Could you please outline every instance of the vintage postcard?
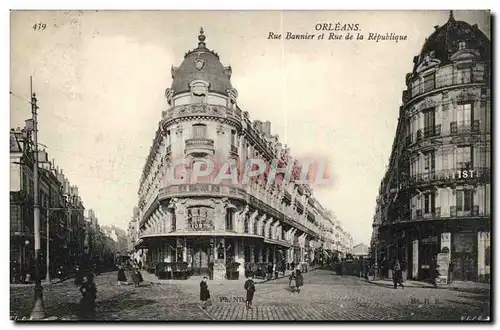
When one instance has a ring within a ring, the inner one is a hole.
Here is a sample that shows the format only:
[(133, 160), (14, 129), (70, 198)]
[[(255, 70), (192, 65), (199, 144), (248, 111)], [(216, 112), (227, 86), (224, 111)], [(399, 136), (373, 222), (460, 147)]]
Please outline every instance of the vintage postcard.
[(11, 320), (98, 321), (322, 321), (491, 321), (491, 131), (492, 32), (490, 11), (455, 10), (427, 11), (41, 11), (13, 10), (10, 14), (10, 310)]

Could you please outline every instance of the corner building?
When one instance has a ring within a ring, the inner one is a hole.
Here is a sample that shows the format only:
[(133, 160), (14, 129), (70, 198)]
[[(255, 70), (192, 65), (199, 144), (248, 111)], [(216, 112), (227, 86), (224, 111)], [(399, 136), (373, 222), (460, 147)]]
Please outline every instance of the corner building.
[(488, 281), (490, 276), (491, 180), (491, 113), (490, 80), (491, 56), (490, 41), (478, 27), (458, 20), (450, 13), (449, 21), (442, 26), (436, 26), (434, 32), (426, 40), (419, 55), (414, 58), (414, 70), (406, 76), (407, 89), (403, 93), (399, 119), (388, 170), (381, 183), (374, 225), (378, 231), (378, 239), (371, 245), (377, 245), (379, 259), (392, 260), (397, 257), (407, 263), (407, 277), (422, 280), (429, 278), (430, 265), (435, 257), (445, 260), (440, 267), (443, 276), (447, 277), (448, 261), (453, 265), (452, 275), (455, 280)]
[[(194, 164), (208, 158), (213, 159), (220, 164), (232, 159), (240, 164), (250, 158), (260, 158), (269, 163), (274, 159), (280, 159), (284, 165), (293, 162), (288, 149), (279, 142), (278, 136), (271, 134), (270, 122), (250, 121), (248, 113), (241, 110), (237, 104), (238, 93), (231, 84), (231, 67), (221, 65), (218, 54), (206, 48), (205, 37), (201, 29), (197, 48), (185, 54), (184, 60), (179, 67), (172, 67), (172, 84), (165, 94), (169, 107), (162, 115), (140, 183), (139, 194), (139, 205), (138, 239), (135, 245), (144, 257), (146, 265), (161, 262), (187, 262), (188, 272), (194, 275), (209, 275), (211, 262), (214, 266), (214, 278), (224, 277), (226, 261), (235, 261), (239, 263), (239, 275), (243, 275), (245, 263), (274, 262), (283, 261), (290, 263), (325, 261), (333, 253), (334, 235), (329, 229), (335, 226), (332, 219), (313, 196), (309, 187), (291, 184), (287, 185), (267, 185), (252, 181), (247, 184), (228, 185), (203, 182), (189, 183)], [(188, 180), (183, 184), (168, 182), (167, 174), (177, 159), (187, 159), (189, 164), (181, 175)]]

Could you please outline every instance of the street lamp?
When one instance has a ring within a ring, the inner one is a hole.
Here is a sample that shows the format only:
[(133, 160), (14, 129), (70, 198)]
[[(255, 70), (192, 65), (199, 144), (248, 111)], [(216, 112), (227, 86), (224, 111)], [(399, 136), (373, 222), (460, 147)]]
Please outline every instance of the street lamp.
[(32, 92), (32, 79), (30, 76), (31, 100), (32, 111), (34, 154), (33, 170), (34, 192), (34, 238), (35, 260), (35, 277), (34, 300), (34, 305), (31, 314), (31, 319), (38, 320), (45, 318), (45, 311), (43, 303), (43, 288), (41, 283), (40, 268), (40, 235), (41, 237), (40, 228), (40, 216), (39, 193), (38, 161), (38, 150), (37, 125), (38, 127), (37, 118), (37, 101), (35, 93)]

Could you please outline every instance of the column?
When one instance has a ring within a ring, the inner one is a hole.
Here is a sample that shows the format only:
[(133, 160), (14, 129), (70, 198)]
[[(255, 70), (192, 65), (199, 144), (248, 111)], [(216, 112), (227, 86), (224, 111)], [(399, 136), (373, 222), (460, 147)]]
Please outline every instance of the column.
[(250, 261), (251, 263), (255, 263), (255, 247), (252, 243), (252, 245), (250, 245)]
[(249, 232), (255, 235), (257, 235), (258, 234), (254, 232), (254, 221), (256, 221), (255, 218), (257, 217), (258, 213), (258, 211), (254, 211), (250, 218), (249, 225)]
[(226, 249), (225, 238), (221, 238), (221, 243), (223, 248), (224, 258), (224, 265), (227, 261), (226, 252)]
[(217, 242), (216, 237), (213, 237), (213, 261), (215, 262), (217, 259)]
[(416, 280), (418, 279), (419, 261), (418, 263), (419, 257), (418, 253), (419, 251), (418, 244), (418, 240), (414, 240), (413, 243), (412, 263), (412, 277), (415, 281)]
[(185, 238), (183, 240), (183, 260), (184, 262), (188, 262), (188, 255), (187, 255), (188, 253), (187, 242)]
[(244, 275), (244, 261), (245, 263), (244, 256), (244, 245), (243, 240), (239, 239), (235, 241), (235, 261), (239, 263), (238, 271), (241, 277), (242, 276)]
[(262, 233), (263, 227), (264, 229), (264, 234), (265, 234), (265, 225), (266, 215), (264, 214), (259, 218), (258, 223), (258, 233), (256, 234), (260, 235)]

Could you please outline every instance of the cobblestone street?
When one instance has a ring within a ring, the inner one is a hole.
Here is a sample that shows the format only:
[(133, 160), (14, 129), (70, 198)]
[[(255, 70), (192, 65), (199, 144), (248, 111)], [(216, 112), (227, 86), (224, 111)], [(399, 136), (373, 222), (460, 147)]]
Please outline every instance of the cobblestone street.
[[(390, 287), (371, 284), (355, 277), (341, 277), (324, 270), (318, 270), (304, 274), (304, 286), (300, 293), (292, 293), (287, 290), (288, 284), (287, 278), (257, 284), (253, 309), (247, 310), (244, 303), (243, 281), (208, 282), (213, 304), (204, 311), (198, 306), (199, 292), (199, 284), (196, 280), (178, 281), (161, 284), (144, 283), (139, 289), (132, 286), (117, 286), (116, 281), (116, 272), (100, 275), (96, 281), (98, 290), (97, 309), (97, 319), (102, 320), (350, 320), (453, 320), (487, 318), (490, 312), (489, 293), (469, 292), (454, 290), (411, 287), (396, 290)], [(78, 289), (71, 281), (60, 283), (44, 287), (44, 301), (48, 316), (54, 315), (59, 317), (76, 314), (80, 297)], [(29, 314), (32, 301), (33, 287), (11, 287), (11, 315), (21, 317)]]

